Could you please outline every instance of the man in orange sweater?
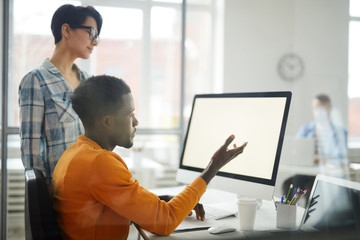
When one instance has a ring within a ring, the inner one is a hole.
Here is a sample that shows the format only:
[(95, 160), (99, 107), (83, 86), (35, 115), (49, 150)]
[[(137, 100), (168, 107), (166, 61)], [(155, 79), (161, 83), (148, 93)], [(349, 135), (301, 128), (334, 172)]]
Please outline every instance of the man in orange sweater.
[[(126, 83), (117, 78), (104, 75), (94, 77), (82, 82), (72, 95), (72, 106), (84, 124), (85, 134), (78, 137), (77, 142), (67, 149), (62, 156), (56, 166), (53, 176), (54, 207), (58, 214), (58, 222), (63, 232), (64, 239), (127, 239), (130, 222), (133, 221), (146, 230), (157, 234), (168, 235), (176, 228), (196, 205), (206, 189), (207, 185), (219, 170), (223, 166), (242, 152), (245, 147), (246, 143), (239, 147), (227, 148), (234, 138), (233, 134), (228, 138), (223, 146), (214, 154), (207, 167), (196, 179), (179, 194), (167, 202), (142, 187), (137, 180), (133, 179), (123, 159), (112, 151), (117, 146), (128, 148), (132, 147), (138, 121), (134, 115), (134, 104), (132, 94)], [(203, 220), (204, 214), (202, 207), (196, 214)]]

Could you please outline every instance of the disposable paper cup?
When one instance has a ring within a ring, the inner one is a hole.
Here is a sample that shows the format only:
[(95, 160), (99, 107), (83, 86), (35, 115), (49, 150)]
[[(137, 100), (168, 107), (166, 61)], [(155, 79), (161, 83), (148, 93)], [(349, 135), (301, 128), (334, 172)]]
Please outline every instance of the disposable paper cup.
[(250, 198), (239, 198), (237, 202), (240, 224), (240, 229), (244, 231), (252, 231), (254, 228), (255, 219), (257, 207), (258, 207), (259, 203), (256, 199)]

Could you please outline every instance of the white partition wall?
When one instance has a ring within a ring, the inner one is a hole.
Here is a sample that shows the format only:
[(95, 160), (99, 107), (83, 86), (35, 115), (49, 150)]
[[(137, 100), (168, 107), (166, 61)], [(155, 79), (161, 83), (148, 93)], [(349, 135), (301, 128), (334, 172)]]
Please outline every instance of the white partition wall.
[[(289, 90), (293, 92), (293, 96), (286, 134), (294, 135), (301, 124), (312, 119), (311, 100), (317, 93), (328, 93), (332, 99), (334, 106), (339, 109), (345, 123), (347, 123), (347, 111), (348, 101), (347, 94), (349, 5), (348, 1), (328, 0), (235, 0), (225, 0), (224, 41), (224, 92)], [(277, 71), (277, 65), (281, 57), (288, 52), (292, 52), (300, 56), (304, 62), (305, 68), (302, 77), (293, 81), (283, 81)]]

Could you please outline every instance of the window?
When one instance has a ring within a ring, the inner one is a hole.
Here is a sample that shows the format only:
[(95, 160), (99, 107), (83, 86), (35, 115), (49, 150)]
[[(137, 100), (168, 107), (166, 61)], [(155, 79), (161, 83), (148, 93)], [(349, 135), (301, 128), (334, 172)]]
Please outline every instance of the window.
[(349, 74), (348, 85), (349, 107), (349, 148), (360, 148), (360, 70), (358, 67), (360, 60), (360, 44), (359, 46), (360, 38), (360, 1), (356, 0), (350, 0), (350, 12), (349, 35)]
[[(53, 38), (49, 27), (53, 13), (61, 4), (70, 3), (76, 5), (84, 5), (91, 4), (100, 12), (104, 20), (100, 38), (100, 43), (88, 60), (77, 60), (78, 64), (89, 73), (94, 75), (103, 74), (113, 75), (126, 81), (130, 86), (135, 99), (136, 113), (140, 123), (138, 134), (175, 134), (179, 136), (177, 146), (181, 145), (182, 125), (182, 107), (185, 111), (185, 115), (189, 116), (193, 97), (195, 93), (213, 92), (217, 91), (213, 73), (215, 69), (212, 61), (214, 52), (214, 12), (213, 1), (207, 0), (187, 0), (186, 48), (184, 101), (181, 97), (181, 56), (182, 8), (181, 1), (176, 0), (158, 1), (123, 0), (119, 1), (85, 1), (37, 0), (31, 4), (25, 0), (14, 0), (13, 4), (12, 35), (10, 50), (10, 82), (9, 90), (10, 94), (9, 105), (9, 125), (19, 127), (17, 95), (18, 86), (23, 76), (35, 67), (41, 64), (44, 58), (50, 57), (54, 48)], [(179, 159), (179, 147), (176, 154), (171, 154), (170, 165), (176, 166)], [(32, 11), (26, 11), (34, 6), (45, 6)]]

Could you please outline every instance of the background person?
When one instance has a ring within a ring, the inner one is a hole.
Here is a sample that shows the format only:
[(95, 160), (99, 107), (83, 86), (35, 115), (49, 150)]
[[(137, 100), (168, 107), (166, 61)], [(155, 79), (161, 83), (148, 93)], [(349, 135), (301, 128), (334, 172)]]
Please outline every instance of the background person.
[(315, 154), (315, 162), (318, 163), (320, 159), (327, 160), (333, 162), (347, 162), (347, 130), (340, 125), (339, 121), (340, 117), (333, 114), (332, 108), (331, 101), (329, 96), (325, 94), (318, 94), (313, 100), (312, 105), (314, 120), (303, 125), (298, 129), (297, 137), (302, 138), (314, 138), (316, 143)]
[[(134, 103), (130, 88), (121, 79), (104, 75), (91, 78), (81, 83), (72, 96), (72, 105), (84, 124), (85, 134), (78, 137), (78, 141), (66, 150), (56, 166), (53, 177), (54, 208), (58, 214), (58, 221), (66, 239), (127, 239), (130, 222), (135, 222), (144, 229), (157, 234), (168, 235), (176, 228), (196, 205), (206, 189), (207, 184), (224, 165), (244, 151), (246, 143), (239, 147), (228, 149), (235, 136), (231, 135), (225, 143), (213, 156), (205, 170), (188, 186), (179, 194), (167, 202), (162, 200), (157, 196), (141, 186), (137, 180), (133, 180), (126, 164), (121, 157), (111, 151), (117, 146), (128, 148), (132, 147), (138, 121), (134, 114)], [(198, 218), (204, 219), (204, 212), (202, 207), (196, 211)]]
[(99, 42), (99, 36), (102, 24), (102, 16), (91, 6), (85, 7), (66, 4), (58, 8), (54, 14), (51, 23), (51, 28), (55, 43), (55, 49), (50, 59), (45, 59), (41, 65), (27, 74), (22, 80), (19, 87), (21, 156), (25, 169), (34, 168), (40, 169), (44, 174), (47, 184), (51, 184), (51, 177), (56, 164), (64, 151), (75, 142), (78, 136), (84, 133), (83, 126), (79, 118), (72, 108), (70, 98), (75, 88), (84, 80), (88, 78), (88, 74), (80, 69), (74, 62), (78, 58), (87, 59)]

